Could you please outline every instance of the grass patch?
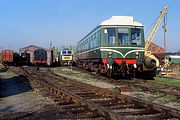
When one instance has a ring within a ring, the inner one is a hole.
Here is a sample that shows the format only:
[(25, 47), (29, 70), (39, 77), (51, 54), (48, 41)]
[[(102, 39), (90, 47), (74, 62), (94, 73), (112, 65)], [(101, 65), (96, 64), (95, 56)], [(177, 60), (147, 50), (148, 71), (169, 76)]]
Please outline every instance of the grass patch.
[(113, 88), (111, 91), (116, 94), (120, 94), (120, 92), (118, 88)]
[(6, 102), (7, 101), (1, 98), (0, 100), (0, 104), (5, 104)]
[(31, 84), (37, 84), (38, 82), (37, 81), (33, 79), (33, 80), (30, 81)]
[(150, 102), (153, 103), (156, 99), (156, 97), (152, 96), (150, 96), (146, 99)]
[(164, 96), (165, 94), (164, 93), (156, 92), (155, 95), (160, 96)]
[(166, 87), (164, 86), (152, 85), (153, 86), (148, 85), (147, 88), (158, 89), (162, 89)]
[(16, 76), (14, 73), (10, 72), (8, 72), (7, 75), (8, 78), (11, 78)]
[(180, 109), (180, 105), (178, 105), (174, 107), (177, 109)]
[(71, 76), (80, 76), (80, 74), (79, 73), (67, 68), (57, 68), (59, 69), (55, 70), (56, 71), (59, 73)]
[(157, 78), (159, 77), (155, 78), (156, 79), (151, 82), (154, 82), (161, 83), (169, 85), (177, 86), (180, 87), (180, 80), (171, 79), (167, 78)]
[(167, 101), (163, 99), (157, 101), (154, 103), (163, 104), (167, 103)]
[(166, 94), (165, 99), (168, 101), (172, 101), (176, 100), (176, 97), (175, 96), (167, 95)]
[(139, 93), (135, 93), (137, 94), (133, 94), (138, 98), (144, 98), (144, 94)]
[(157, 101), (157, 102), (161, 104), (165, 104), (170, 102), (176, 100), (176, 97), (175, 96), (167, 95), (163, 97), (161, 97), (163, 98)]
[(84, 73), (79, 73), (81, 72), (74, 71), (68, 68), (57, 68), (59, 69), (55, 71), (57, 72), (65, 75), (68, 75), (70, 77), (74, 77), (79, 78), (84, 80), (82, 81), (90, 81), (94, 83), (97, 83), (98, 81), (88, 74)]
[(7, 72), (12, 72), (12, 71), (14, 68), (15, 67), (9, 66)]
[(140, 88), (137, 87), (133, 88), (133, 89), (138, 92), (142, 92), (143, 90)]
[(6, 72), (9, 68), (4, 66), (0, 66), (0, 71), (2, 72)]

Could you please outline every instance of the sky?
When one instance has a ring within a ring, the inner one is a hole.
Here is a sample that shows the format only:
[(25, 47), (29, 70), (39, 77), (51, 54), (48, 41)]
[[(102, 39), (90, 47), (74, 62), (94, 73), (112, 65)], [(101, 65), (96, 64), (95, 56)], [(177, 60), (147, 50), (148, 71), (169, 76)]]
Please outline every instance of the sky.
[[(167, 5), (168, 7), (167, 44), (167, 51), (174, 52), (180, 50), (180, 35), (179, 31), (180, 25), (180, 0), (0, 0), (0, 50), (7, 49), (12, 49), (19, 52), (19, 48), (21, 48), (32, 44), (47, 48), (50, 47), (50, 41), (52, 41), (53, 46), (60, 48), (61, 46), (66, 45), (76, 45), (78, 41), (86, 35), (99, 24), (104, 20), (108, 19), (112, 16), (133, 16), (135, 20), (143, 24), (144, 26), (144, 31), (145, 31), (152, 25), (159, 15), (164, 6)], [(163, 47), (163, 30), (161, 25), (158, 30), (153, 42)], [(145, 32), (146, 37), (148, 34)]]

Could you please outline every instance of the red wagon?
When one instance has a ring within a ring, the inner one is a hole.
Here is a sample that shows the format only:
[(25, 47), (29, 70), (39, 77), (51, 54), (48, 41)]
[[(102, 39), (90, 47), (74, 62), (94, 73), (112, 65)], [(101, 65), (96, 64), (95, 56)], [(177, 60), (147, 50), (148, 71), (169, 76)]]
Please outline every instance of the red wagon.
[(13, 57), (14, 51), (10, 50), (3, 50), (1, 53), (2, 64), (8, 64), (13, 63)]

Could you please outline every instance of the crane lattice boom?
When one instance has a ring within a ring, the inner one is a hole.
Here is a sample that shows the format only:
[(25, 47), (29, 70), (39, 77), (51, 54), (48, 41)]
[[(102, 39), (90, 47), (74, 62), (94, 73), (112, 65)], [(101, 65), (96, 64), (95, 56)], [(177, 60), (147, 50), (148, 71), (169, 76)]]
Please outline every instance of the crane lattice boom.
[(163, 10), (162, 12), (161, 10), (161, 12), (156, 23), (151, 31), (150, 35), (149, 35), (145, 41), (146, 41), (145, 47), (145, 51), (148, 51), (148, 49), (155, 35), (155, 33), (156, 33), (159, 26), (161, 22), (161, 21), (165, 15), (168, 11), (168, 7), (166, 5)]

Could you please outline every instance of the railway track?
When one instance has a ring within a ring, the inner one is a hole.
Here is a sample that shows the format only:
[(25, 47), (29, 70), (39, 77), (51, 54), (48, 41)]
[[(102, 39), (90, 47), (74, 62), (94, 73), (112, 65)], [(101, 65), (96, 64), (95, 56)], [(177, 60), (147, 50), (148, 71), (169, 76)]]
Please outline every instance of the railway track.
[(178, 87), (164, 84), (152, 82), (146, 81), (141, 81), (139, 82), (130, 83), (127, 85), (133, 87), (137, 88), (141, 88), (143, 91), (147, 91), (153, 93), (157, 92), (168, 95), (175, 96), (177, 100), (180, 99), (180, 88)]
[[(24, 71), (25, 75), (31, 79), (35, 79), (39, 81), (39, 83), (48, 88), (51, 93), (53, 93), (59, 98), (66, 100), (73, 102), (73, 103), (72, 107), (75, 112), (82, 115), (84, 110), (90, 112), (90, 118), (105, 119), (114, 119), (112, 120), (127, 119), (131, 120), (134, 119), (170, 119), (174, 118), (175, 119), (179, 119), (180, 117), (180, 111), (166, 107), (149, 103), (147, 102), (124, 95), (119, 95), (115, 94), (108, 90), (93, 86), (82, 83), (75, 80), (69, 79), (55, 74), (51, 71), (38, 71), (38, 72), (32, 69), (26, 68)], [(86, 118), (89, 118), (88, 114)], [(64, 104), (64, 102), (61, 103)], [(85, 115), (84, 118), (86, 117)]]
[(151, 81), (135, 78), (134, 80), (130, 80), (116, 79), (110, 78), (103, 76), (95, 75), (94, 73), (78, 68), (74, 68), (74, 70), (83, 71), (81, 72), (86, 72), (88, 74), (92, 75), (99, 80), (101, 80), (112, 83), (121, 85), (125, 85), (126, 86), (130, 88), (128, 89), (134, 88), (138, 88), (143, 89), (141, 90), (145, 92), (156, 93), (161, 93), (166, 95), (175, 96), (177, 101), (178, 100), (180, 99), (180, 88), (176, 86), (169, 85), (161, 83), (153, 82), (149, 82)]
[[(58, 87), (62, 87), (60, 86), (53, 85), (53, 83), (49, 83), (48, 81), (43, 78), (43, 76), (45, 77), (46, 75), (38, 73), (34, 73), (37, 71), (28, 71), (24, 69), (23, 72), (26, 77), (31, 80), (36, 80), (36, 88), (42, 88), (42, 87), (49, 91), (49, 93), (45, 96), (50, 96), (62, 110), (61, 109), (59, 113), (57, 113), (61, 115), (60, 119), (71, 119), (92, 120), (105, 120), (105, 118), (101, 115), (96, 112), (96, 111), (89, 109), (87, 105), (86, 104), (82, 104), (76, 101), (72, 100), (72, 96), (67, 93), (62, 89), (64, 88), (59, 88), (58, 92), (59, 93), (55, 92), (54, 88), (55, 89), (58, 89)], [(63, 83), (60, 84), (63, 85)]]

